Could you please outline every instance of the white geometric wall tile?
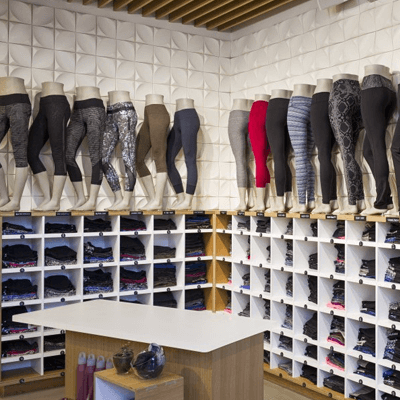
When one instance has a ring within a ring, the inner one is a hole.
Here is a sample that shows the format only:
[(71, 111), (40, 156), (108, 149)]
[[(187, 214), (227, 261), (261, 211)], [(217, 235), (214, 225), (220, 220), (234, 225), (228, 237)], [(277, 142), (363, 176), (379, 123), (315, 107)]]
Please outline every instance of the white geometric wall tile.
[(55, 70), (58, 71), (62, 71), (74, 73), (75, 71), (75, 54), (70, 52), (59, 51), (55, 51)]
[(23, 23), (27, 24), (31, 24), (32, 20), (32, 6), (29, 4), (19, 1), (15, 1), (13, 0), (9, 2), (9, 20), (11, 21)]
[[(211, 126), (218, 127), (219, 123), (219, 110), (205, 108), (204, 111), (204, 124), (207, 126)], [(211, 158), (210, 160), (210, 158), (207, 160), (212, 161), (213, 159)]]
[(82, 33), (91, 34), (95, 35), (96, 33), (96, 15), (76, 13), (76, 31)]
[(226, 75), (230, 75), (231, 73), (231, 59), (229, 58), (220, 58), (219, 61), (219, 72), (222, 74)]
[(219, 73), (219, 58), (214, 56), (206, 55), (204, 57), (204, 71), (207, 72), (215, 73)]
[(9, 27), (9, 42), (11, 43), (27, 45), (31, 45), (31, 26), (26, 24), (16, 23), (10, 22)]
[(188, 74), (188, 70), (184, 69), (176, 68), (171, 68), (171, 84), (175, 86), (186, 87), (187, 87)]
[(14, 66), (10, 65), (9, 70), (9, 76), (14, 77), (18, 77), (24, 79), (25, 87), (27, 88), (31, 88), (31, 71), (30, 67), (28, 68), (21, 67), (17, 66)]
[(189, 71), (188, 78), (188, 87), (190, 88), (203, 89), (204, 85), (204, 73), (196, 71)]
[(244, 38), (239, 38), (241, 39), (237, 39), (232, 42), (231, 55), (231, 57), (236, 57), (240, 55), (244, 52), (245, 45), (245, 41)]
[(342, 20), (329, 25), (329, 42), (330, 44), (334, 44), (342, 42), (345, 40), (344, 29), (344, 21)]
[(360, 35), (361, 35), (375, 31), (375, 20), (374, 11), (376, 10), (367, 10), (369, 11), (365, 11), (360, 14)]
[(97, 17), (97, 35), (102, 36), (104, 36), (110, 38), (116, 38), (117, 31), (116, 20), (110, 18), (102, 17)]
[(99, 56), (116, 58), (116, 40), (103, 37), (97, 37), (97, 52), (95, 53)]
[[(225, 40), (220, 40), (220, 57), (230, 58), (231, 56), (231, 41)], [(260, 44), (262, 45), (262, 46), (267, 44), (264, 43)], [(190, 48), (189, 49), (190, 51)]]
[(150, 83), (145, 83), (135, 81), (135, 100), (140, 100), (144, 101), (147, 94), (152, 94), (152, 84)]
[(171, 62), (171, 51), (169, 48), (161, 47), (154, 47), (154, 63), (157, 64), (165, 66), (170, 66)]
[(230, 76), (220, 75), (220, 80), (219, 91), (229, 93), (231, 90), (231, 78)]
[(374, 12), (375, 16), (375, 25), (377, 30), (383, 29), (388, 27), (392, 25), (392, 19), (393, 5), (394, 4), (390, 3), (375, 8)]
[(0, 64), (8, 64), (9, 60), (8, 55), (9, 54), (8, 49), (8, 44), (6, 43), (0, 43)]
[(152, 82), (152, 73), (153, 73), (151, 64), (147, 64), (135, 62), (135, 71), (136, 75), (135, 80), (141, 82)]
[(219, 89), (219, 76), (218, 74), (206, 73), (205, 71), (204, 76), (204, 88), (207, 90), (218, 91)]
[(0, 0), (0, 20), (7, 20), (8, 18), (8, 0)]
[(356, 39), (354, 39), (346, 42), (344, 42), (345, 47), (344, 45), (345, 50), (344, 53), (344, 61), (347, 62), (354, 61), (359, 59), (359, 47)]
[(121, 21), (117, 21), (117, 39), (120, 40), (134, 41), (135, 39), (135, 24), (130, 22)]
[(172, 31), (171, 36), (171, 48), (186, 51), (188, 48), (188, 35), (185, 33), (177, 31)]
[(219, 41), (216, 39), (208, 37), (205, 37), (204, 40), (204, 53), (207, 54), (217, 56), (221, 55), (219, 53), (220, 50), (219, 47)]
[(199, 35), (195, 35), (189, 34), (188, 37), (188, 52), (204, 53), (204, 39), (203, 37)]
[(376, 32), (375, 41), (375, 49), (376, 53), (382, 53), (386, 52), (391, 51), (393, 50), (392, 33), (392, 29), (390, 28), (385, 28), (387, 29), (383, 29)]
[[(219, 104), (219, 99), (218, 92), (214, 91), (206, 91), (205, 93), (205, 97), (204, 102), (205, 108), (212, 108), (217, 109)], [(218, 136), (217, 134), (215, 139), (214, 137), (214, 140), (218, 141)]]
[(75, 32), (73, 32), (55, 29), (55, 49), (58, 50), (62, 50), (66, 51), (75, 52), (76, 45), (75, 42)]
[(393, 52), (391, 51), (384, 53), (375, 55), (373, 58), (373, 64), (379, 64), (387, 66), (391, 66), (393, 62), (394, 56)]
[(131, 61), (135, 61), (135, 44), (131, 42), (127, 41), (125, 41), (117, 40), (117, 58), (119, 59), (123, 59)]
[[(93, 75), (84, 75), (76, 74), (76, 85), (77, 87), (82, 86), (96, 86), (96, 77)], [(95, 70), (95, 66), (93, 66), (94, 71)]]
[(253, 33), (255, 44), (254, 50), (257, 50), (267, 45), (267, 39), (268, 29), (261, 29), (260, 31)]
[(291, 35), (290, 29), (290, 25), (291, 21), (290, 20), (286, 20), (279, 23), (278, 27), (279, 31), (279, 35), (282, 40), (288, 39)]
[(170, 48), (171, 46), (171, 31), (166, 29), (156, 28), (154, 28), (154, 45), (157, 46)]
[(322, 26), (324, 27), (317, 28), (315, 31), (316, 45), (317, 49), (325, 47), (329, 45), (329, 37), (330, 27), (328, 26)]
[(329, 53), (329, 49), (325, 48), (324, 48), (316, 51), (316, 68), (317, 70), (320, 69), (328, 68), (330, 66)]
[(141, 43), (152, 45), (154, 42), (154, 28), (149, 26), (140, 24), (136, 24), (136, 42)]
[(192, 53), (188, 53), (188, 64), (187, 66), (189, 70), (193, 70), (202, 71), (204, 70), (204, 55), (202, 54)]
[(187, 88), (185, 87), (177, 87), (171, 86), (171, 94), (170, 98), (172, 103), (175, 103), (177, 99), (183, 98), (187, 98), (188, 94), (187, 93)]
[(111, 78), (115, 78), (116, 74), (116, 60), (111, 58), (99, 57), (97, 57), (97, 75), (103, 77)]
[(395, 49), (399, 49), (400, 47), (400, 25), (399, 25), (392, 27), (392, 32), (393, 48)]
[(50, 7), (33, 5), (33, 17), (32, 21), (33, 25), (35, 25), (45, 27), (54, 27), (54, 8)]
[(77, 54), (76, 57), (76, 73), (79, 74), (91, 75), (95, 74), (96, 70), (96, 58), (93, 56), (89, 55)]
[(50, 49), (54, 49), (54, 29), (52, 28), (48, 28), (44, 27), (34, 26), (33, 29), (33, 46), (42, 47)]
[(199, 89), (195, 89), (189, 88), (187, 90), (187, 97), (193, 99), (196, 105), (196, 108), (205, 106), (204, 105), (204, 95), (203, 90)]
[(310, 52), (305, 54), (300, 57), (302, 61), (303, 65), (303, 69), (304, 73), (308, 74), (316, 70), (316, 51), (314, 52)]
[(324, 26), (330, 23), (330, 18), (329, 11), (328, 9), (320, 10), (317, 7), (315, 17), (315, 23), (316, 27)]
[(156, 84), (169, 85), (171, 81), (171, 69), (168, 67), (161, 66), (157, 65), (153, 65), (153, 83)]
[(169, 85), (153, 84), (153, 88), (152, 92), (156, 94), (158, 94), (164, 96), (164, 101), (166, 104), (170, 103), (170, 87)]
[(10, 65), (16, 65), (24, 67), (31, 67), (31, 55), (32, 51), (30, 46), (25, 46), (13, 44), (9, 44), (9, 61)]
[(358, 41), (358, 46), (359, 50), (360, 58), (363, 58), (368, 57), (374, 54), (375, 36), (375, 32), (369, 34), (361, 36), (357, 39), (353, 39)]
[(245, 48), (245, 52), (251, 52), (256, 50), (260, 48), (260, 41), (264, 42), (265, 37), (264, 39), (263, 34), (266, 32), (260, 31), (262, 32), (257, 32), (250, 35), (248, 35), (246, 42)]
[(103, 78), (98, 77), (97, 80), (97, 85), (100, 90), (101, 95), (103, 96), (107, 96), (109, 91), (113, 91), (116, 89), (115, 86), (115, 79)]
[(116, 82), (116, 90), (121, 90), (128, 91), (132, 100), (132, 102), (135, 97), (135, 85), (133, 80), (127, 80), (117, 79)]
[(289, 78), (290, 62), (290, 60), (284, 60), (276, 63), (276, 67), (278, 74), (278, 80), (283, 80)]
[(76, 51), (79, 53), (95, 55), (96, 53), (96, 36), (77, 33), (76, 36)]
[(303, 26), (303, 31), (306, 32), (310, 31), (314, 29), (315, 29), (315, 23), (316, 13), (316, 9), (313, 9), (301, 15), (302, 22)]
[(359, 34), (359, 15), (357, 15), (345, 19), (343, 20), (344, 24), (343, 28), (344, 30), (344, 36), (345, 40), (351, 39), (357, 37)]
[[(34, 47), (32, 53), (33, 51), (32, 66), (34, 68), (39, 68), (43, 69), (54, 70), (54, 50), (44, 49), (40, 48), (36, 48)], [(72, 55), (73, 57), (73, 53), (68, 53)]]
[(71, 31), (75, 31), (75, 13), (67, 10), (55, 9), (55, 27), (58, 29), (68, 30)]
[(40, 90), (42, 87), (42, 83), (45, 82), (53, 82), (54, 80), (54, 72), (52, 71), (40, 69), (32, 69), (32, 89), (35, 89)]
[[(171, 67), (183, 68), (187, 68), (188, 64), (188, 54), (186, 51), (176, 50), (172, 50), (171, 55)], [(194, 53), (192, 54), (201, 58), (202, 56)]]
[(6, 21), (1, 21), (0, 19), (0, 42), (8, 43), (8, 22)]
[(122, 61), (118, 60), (117, 63), (116, 79), (130, 80), (134, 80), (135, 76), (135, 64), (132, 62), (126, 61)]
[(359, 13), (359, 9), (358, 0), (349, 0), (341, 5), (343, 10), (343, 17), (345, 18), (351, 16), (356, 15)]
[[(149, 63), (152, 64), (153, 62), (154, 57), (153, 46), (142, 44), (137, 43), (136, 46), (136, 61), (145, 63)], [(139, 25), (137, 26), (142, 26), (140, 25)]]

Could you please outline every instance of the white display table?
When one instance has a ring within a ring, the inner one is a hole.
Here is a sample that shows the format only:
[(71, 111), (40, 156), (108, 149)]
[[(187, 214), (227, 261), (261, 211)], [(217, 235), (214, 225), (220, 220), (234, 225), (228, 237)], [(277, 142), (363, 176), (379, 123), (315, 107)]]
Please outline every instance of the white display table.
[(97, 300), (51, 309), (14, 316), (13, 321), (24, 323), (51, 327), (66, 330), (66, 394), (68, 399), (75, 399), (76, 389), (76, 369), (79, 351), (109, 357), (128, 341), (135, 354), (143, 350), (148, 343), (154, 342), (164, 346), (167, 359), (166, 371), (184, 376), (185, 400), (242, 400), (246, 398), (257, 400), (263, 399), (263, 334), (265, 327), (264, 321), (234, 316), (219, 315), (208, 312), (197, 312), (101, 300)]

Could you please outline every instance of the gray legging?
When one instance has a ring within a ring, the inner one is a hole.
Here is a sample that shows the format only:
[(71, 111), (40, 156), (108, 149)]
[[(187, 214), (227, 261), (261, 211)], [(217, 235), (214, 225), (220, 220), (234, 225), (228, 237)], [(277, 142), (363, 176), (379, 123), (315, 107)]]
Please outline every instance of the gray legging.
[(183, 192), (183, 187), (181, 177), (175, 165), (175, 158), (183, 146), (183, 148), (187, 170), (187, 184), (186, 193), (192, 195), (194, 194), (196, 187), (198, 178), (196, 161), (197, 149), (197, 137), (200, 126), (200, 121), (196, 111), (193, 107), (192, 109), (184, 109), (176, 112), (174, 118), (174, 125), (168, 138), (167, 151), (167, 165), (169, 178), (174, 189), (177, 194)]
[(254, 183), (254, 177), (252, 172), (248, 166), (248, 162), (251, 151), (251, 146), (248, 132), (249, 112), (241, 110), (232, 110), (229, 115), (228, 132), (230, 142), (236, 163), (238, 188), (250, 188)]

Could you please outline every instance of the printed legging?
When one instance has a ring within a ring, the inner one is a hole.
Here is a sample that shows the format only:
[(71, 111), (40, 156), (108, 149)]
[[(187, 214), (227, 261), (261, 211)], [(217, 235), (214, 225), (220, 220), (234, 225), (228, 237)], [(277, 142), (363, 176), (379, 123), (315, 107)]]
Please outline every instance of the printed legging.
[(307, 97), (299, 96), (295, 96), (290, 99), (288, 110), (287, 120), (289, 135), (295, 156), (296, 176), (297, 187), (299, 204), (303, 205), (311, 201), (315, 201), (314, 192), (314, 185), (315, 177), (311, 162), (312, 153), (314, 146), (314, 141), (311, 130), (310, 115), (311, 105), (312, 99)]
[(362, 124), (360, 103), (361, 101), (361, 91), (359, 82), (357, 80), (345, 79), (341, 79), (334, 82), (330, 95), (329, 102), (329, 116), (334, 135), (339, 147), (344, 166), (344, 173), (348, 195), (348, 199), (349, 205), (356, 205), (356, 200), (364, 200), (362, 177), (362, 173), (360, 167), (355, 158), (355, 154), (356, 146)]
[(107, 113), (106, 126), (103, 139), (102, 158), (102, 166), (104, 174), (113, 192), (120, 191), (121, 189), (117, 172), (111, 163), (111, 156), (118, 142), (121, 141), (122, 153), (122, 158), (125, 168), (125, 191), (132, 192), (136, 182), (136, 138), (135, 131), (137, 123), (137, 114), (133, 105), (131, 102), (120, 102), (112, 105), (107, 108)]
[(88, 99), (75, 102), (73, 112), (67, 130), (66, 160), (68, 173), (72, 182), (78, 182), (82, 181), (82, 175), (76, 160), (77, 151), (86, 135), (88, 136), (88, 142), (89, 152), (92, 168), (91, 184), (96, 185), (100, 185), (103, 177), (101, 162), (103, 138), (106, 116), (103, 102), (99, 99)]
[[(395, 132), (393, 138), (391, 149), (395, 173), (398, 198), (400, 195), (400, 118), (399, 118), (396, 125)], [(400, 96), (400, 83), (397, 88), (398, 92), (398, 96)]]
[(248, 128), (251, 145), (255, 160), (256, 168), (256, 175), (255, 179), (257, 188), (265, 188), (266, 184), (270, 182), (270, 176), (267, 165), (267, 158), (270, 152), (270, 148), (267, 140), (266, 125), (266, 118), (268, 106), (268, 102), (261, 100), (254, 102), (251, 108), (249, 116), (249, 124)]

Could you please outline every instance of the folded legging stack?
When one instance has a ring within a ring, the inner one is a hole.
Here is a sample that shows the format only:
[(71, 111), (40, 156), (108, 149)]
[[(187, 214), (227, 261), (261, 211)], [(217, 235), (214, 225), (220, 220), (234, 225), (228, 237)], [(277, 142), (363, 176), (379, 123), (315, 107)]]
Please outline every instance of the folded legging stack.
[(148, 287), (147, 280), (146, 271), (142, 270), (138, 271), (134, 271), (128, 270), (121, 266), (120, 269), (120, 291), (142, 290), (146, 290)]
[(33, 267), (37, 266), (38, 258), (37, 251), (32, 250), (28, 245), (5, 245), (2, 250), (2, 268), (26, 268)]
[(145, 222), (138, 220), (133, 219), (125, 218), (121, 216), (120, 219), (120, 231), (143, 231), (147, 230), (147, 228)]
[(151, 148), (152, 152), (152, 156), (155, 163), (157, 173), (167, 173), (166, 151), (167, 147), (167, 139), (169, 132), (170, 116), (164, 104), (152, 104), (145, 106), (144, 115), (144, 120), (141, 128), (137, 136), (137, 142), (136, 165), (138, 175), (142, 178), (150, 175), (150, 172), (145, 163), (145, 159)]
[(186, 234), (185, 237), (185, 257), (194, 257), (205, 256), (205, 249), (204, 238), (202, 233), (192, 233), (190, 234)]
[(395, 370), (391, 369), (389, 369), (383, 372), (384, 384), (388, 386), (392, 387), (398, 390), (400, 389), (400, 371)]
[(102, 168), (102, 156), (103, 136), (105, 128), (105, 123), (106, 117), (104, 105), (102, 99), (93, 98), (80, 101), (75, 101), (70, 121), (67, 129), (66, 142), (66, 161), (68, 174), (72, 182), (82, 182), (82, 174), (76, 160), (77, 151), (86, 135), (88, 139), (89, 154), (92, 168), (91, 181), (91, 185), (101, 185), (103, 175)]
[(84, 263), (94, 263), (113, 262), (114, 260), (112, 247), (108, 247), (104, 248), (94, 246), (91, 242), (86, 242), (88, 243), (84, 243)]
[(185, 285), (196, 285), (203, 284), (207, 283), (206, 272), (207, 274), (207, 266), (205, 262), (191, 262), (185, 264)]
[(66, 161), (66, 151), (65, 147), (66, 139), (67, 125), (71, 114), (70, 105), (65, 95), (51, 95), (40, 98), (39, 111), (30, 129), (28, 143), (28, 161), (34, 175), (36, 174), (47, 171), (39, 156), (42, 149), (49, 139), (55, 169), (54, 176), (67, 176)]
[(168, 287), (177, 286), (176, 271), (176, 266), (172, 264), (168, 263), (162, 264), (154, 264), (154, 288)]
[(354, 392), (349, 394), (349, 398), (355, 399), (358, 400), (376, 400), (375, 395), (375, 389), (372, 389), (369, 387), (364, 386)]
[(247, 273), (242, 276), (243, 283), (244, 284), (240, 285), (240, 288), (246, 289), (250, 289), (250, 273)]
[(327, 308), (328, 307), (340, 310), (344, 310), (345, 308), (345, 282), (343, 281), (337, 281), (333, 286), (333, 295), (330, 303), (327, 304)]
[(189, 290), (185, 292), (185, 309), (187, 310), (200, 311), (206, 310), (204, 293), (202, 289), (195, 289), (193, 290)]
[(345, 272), (345, 245), (343, 244), (337, 244), (337, 242), (334, 246), (337, 251), (337, 258), (334, 262), (335, 268), (335, 272), (338, 273), (344, 274)]
[(49, 371), (60, 370), (65, 369), (65, 355), (58, 355), (60, 356), (45, 357), (44, 360), (44, 370), (45, 372)]
[(309, 259), (308, 261), (309, 267), (310, 269), (317, 270), (318, 268), (318, 253), (314, 253), (309, 255)]
[(315, 143), (318, 150), (318, 158), (320, 165), (320, 178), (323, 204), (328, 204), (333, 200), (337, 200), (336, 187), (336, 172), (331, 160), (333, 148), (336, 141), (332, 129), (329, 118), (329, 92), (321, 92), (313, 94), (312, 98), (310, 114), (311, 128)]
[(63, 297), (72, 296), (76, 295), (76, 289), (67, 276), (61, 275), (53, 275), (45, 278), (44, 283), (44, 298), (59, 297)]
[(270, 342), (270, 331), (265, 331), (264, 334), (264, 342), (269, 344)]
[(387, 156), (386, 139), (386, 129), (396, 106), (396, 95), (391, 80), (380, 75), (374, 74), (363, 77), (361, 88), (361, 109), (362, 117), (365, 128), (365, 134), (363, 152), (364, 157), (370, 168), (375, 180), (377, 197), (373, 207), (379, 209), (387, 209), (388, 205), (392, 203), (389, 182), (389, 165)]
[(118, 142), (121, 142), (122, 158), (125, 169), (125, 192), (132, 192), (136, 182), (136, 136), (135, 131), (138, 117), (132, 102), (118, 102), (107, 107), (107, 114), (102, 147), (102, 168), (105, 176), (112, 191), (116, 192), (121, 190), (118, 175), (111, 162), (111, 156)]
[(261, 233), (269, 233), (271, 228), (271, 224), (270, 219), (266, 220), (257, 220), (257, 225), (256, 232)]
[(356, 346), (355, 345), (354, 350), (367, 354), (371, 355), (375, 358), (375, 328), (359, 328), (358, 339)]
[(333, 375), (330, 376), (323, 379), (323, 386), (340, 393), (344, 394), (344, 378), (339, 376)]
[(327, 364), (331, 367), (339, 369), (339, 370), (344, 371), (345, 367), (345, 363), (344, 356), (342, 353), (334, 352), (336, 351), (332, 351), (326, 356), (325, 360)]
[(376, 316), (376, 302), (374, 301), (362, 301), (362, 305), (360, 311), (362, 313), (364, 313), (372, 316)]
[(238, 230), (250, 231), (250, 220), (245, 220), (247, 221), (242, 221), (238, 222), (237, 227)]
[(229, 115), (228, 130), (229, 140), (235, 160), (236, 166), (236, 175), (238, 188), (250, 188), (254, 186), (254, 179), (253, 174), (249, 166), (248, 162), (250, 159), (251, 146), (248, 131), (249, 112), (242, 110), (232, 110)]
[(291, 219), (288, 223), (286, 228), (285, 235), (293, 235), (293, 220)]
[(185, 163), (187, 168), (187, 178), (186, 193), (190, 195), (194, 195), (197, 184), (198, 177), (196, 160), (197, 152), (197, 138), (200, 127), (200, 120), (196, 111), (193, 107), (176, 111), (174, 117), (174, 123), (167, 141), (167, 157), (168, 176), (176, 194), (183, 193), (183, 189), (182, 180), (178, 170), (175, 164), (175, 159), (182, 148), (185, 159)]
[(311, 232), (312, 230), (312, 235), (313, 237), (317, 237), (318, 235), (318, 226), (317, 222), (313, 222), (310, 224)]
[(292, 330), (293, 328), (292, 323), (293, 325), (293, 307), (290, 305), (286, 305), (286, 308), (284, 321), (281, 327)]
[(340, 239), (345, 239), (345, 221), (338, 221), (336, 227), (337, 227), (332, 236), (333, 238)]
[(364, 360), (359, 359), (357, 362), (357, 368), (355, 372), (354, 370), (354, 374), (355, 374), (369, 378), (375, 380), (375, 364)]
[(27, 228), (21, 225), (9, 223), (10, 222), (3, 222), (2, 225), (2, 234), (5, 235), (19, 235), (32, 234), (34, 233), (32, 229)]
[(44, 338), (44, 350), (45, 352), (65, 349), (65, 334), (60, 334), (58, 335), (45, 336)]
[(250, 302), (248, 302), (245, 307), (242, 311), (238, 313), (239, 316), (250, 317)]
[(383, 359), (391, 360), (391, 361), (399, 363), (400, 361), (400, 331), (394, 330), (388, 330), (387, 333), (387, 343), (385, 348), (384, 353)]
[(293, 241), (291, 240), (285, 240), (286, 242), (287, 252), (286, 250), (285, 265), (288, 266), (293, 266)]
[(161, 293), (154, 293), (154, 305), (157, 306), (173, 308), (177, 308), (177, 303), (172, 293), (173, 292), (163, 292)]
[(345, 345), (345, 327), (344, 318), (342, 317), (337, 316), (333, 316), (330, 328), (330, 332), (328, 337), (327, 340), (328, 342), (343, 346)]
[(265, 350), (264, 351), (264, 355), (263, 359), (264, 363), (270, 364), (270, 352)]
[[(28, 94), (12, 94), (0, 96), (0, 143), (10, 129), (11, 135), (11, 143), (14, 155), (16, 168), (23, 168), (28, 167), (28, 161), (27, 156), (28, 150), (29, 122), (31, 114), (31, 103)], [(1, 163), (0, 168), (2, 168)]]
[(364, 241), (368, 241), (375, 242), (376, 235), (375, 230), (375, 222), (367, 222), (365, 225), (364, 231), (362, 233), (362, 240)]
[(154, 221), (154, 230), (176, 230), (177, 228), (177, 227), (174, 221), (170, 219), (164, 220), (166, 219), (155, 218)]
[(176, 248), (172, 248), (167, 246), (161, 246), (155, 245), (154, 248), (154, 259), (170, 259), (175, 258), (176, 254)]
[(289, 297), (293, 297), (293, 276), (291, 275), (289, 275), (287, 279), (286, 286), (286, 295)]
[(104, 220), (100, 218), (94, 219), (90, 219), (86, 217), (84, 217), (84, 232), (111, 232), (112, 230), (111, 221)]
[(303, 334), (309, 337), (314, 340), (317, 340), (318, 336), (318, 329), (317, 322), (318, 318), (317, 317), (317, 313), (314, 313), (310, 319), (304, 324), (303, 329)]
[(317, 383), (317, 369), (308, 365), (303, 365), (302, 367), (302, 371), (300, 376), (304, 378), (310, 380), (315, 386)]
[(287, 123), (291, 144), (293, 148), (295, 156), (296, 176), (298, 200), (299, 204), (304, 205), (311, 201), (315, 201), (314, 186), (315, 177), (314, 170), (311, 163), (311, 159), (314, 147), (314, 139), (311, 130), (310, 113), (312, 98), (301, 96), (292, 96), (289, 102), (287, 118)]
[(288, 373), (289, 376), (292, 376), (292, 361), (283, 361), (278, 364), (278, 368), (279, 368)]
[(270, 300), (263, 299), (264, 301), (264, 314), (263, 319), (271, 320), (270, 319), (270, 315), (271, 311)]
[(389, 259), (388, 267), (385, 274), (385, 281), (388, 282), (400, 283), (400, 257), (396, 257)]
[(14, 322), (12, 319), (14, 315), (22, 314), (29, 312), (25, 306), (16, 306), (14, 307), (6, 307), (2, 308), (2, 314), (1, 316), (2, 320), (1, 331), (2, 335), (21, 334), (26, 333), (33, 332), (37, 331), (37, 327), (33, 326), (28, 326), (28, 324)]
[(37, 285), (33, 285), (29, 279), (8, 279), (7, 281), (3, 281), (2, 286), (2, 301), (6, 302), (11, 301), (16, 301), (33, 300), (38, 298), (37, 291), (38, 288)]
[(185, 229), (210, 229), (212, 228), (209, 216), (193, 215), (195, 216), (186, 216), (185, 225)]
[(279, 98), (275, 98), (270, 100), (268, 105), (266, 125), (268, 142), (270, 146), (274, 161), (274, 172), (277, 196), (282, 197), (285, 192), (292, 192), (292, 177), (288, 161), (288, 158), (291, 147), (289, 134), (287, 124), (287, 116), (289, 103), (289, 99)]
[(101, 269), (94, 270), (90, 269), (84, 269), (84, 280), (83, 284), (84, 294), (89, 294), (108, 293), (113, 291), (113, 281), (112, 276), (110, 272), (105, 272)]
[(318, 358), (318, 350), (317, 346), (313, 345), (309, 345), (305, 348), (305, 352), (304, 355), (313, 359), (317, 360)]
[(2, 358), (11, 357), (15, 357), (27, 355), (31, 355), (35, 354), (39, 352), (39, 350), (37, 342), (33, 342), (31, 343), (26, 340), (14, 340), (10, 341), (7, 341), (2, 344), (1, 354)]
[(137, 238), (133, 238), (126, 236), (120, 236), (120, 261), (144, 260), (146, 259), (145, 247), (141, 241)]
[(292, 352), (292, 342), (293, 342), (292, 338), (286, 336), (281, 334), (279, 338), (278, 348), (288, 351)]
[(394, 321), (400, 321), (400, 302), (391, 302), (389, 305), (389, 310), (388, 319)]
[(307, 300), (313, 303), (318, 304), (318, 288), (317, 277), (310, 275), (308, 275), (308, 285), (310, 294)]
[(376, 264), (375, 259), (371, 260), (362, 260), (362, 264), (360, 267), (359, 276), (362, 277), (368, 278), (375, 279), (376, 275)]
[(270, 293), (270, 270), (267, 270), (264, 274), (265, 279), (265, 283), (264, 292)]
[(394, 222), (393, 221), (390, 225), (390, 228), (386, 236), (385, 243), (400, 243), (400, 223)]
[(329, 116), (333, 132), (340, 149), (341, 157), (343, 161), (344, 169), (344, 173), (348, 196), (349, 205), (356, 205), (356, 201), (364, 199), (362, 176), (361, 168), (357, 162), (355, 156), (356, 146), (362, 125), (361, 110), (361, 90), (358, 80), (344, 79), (339, 79), (333, 83), (329, 99)]
[(77, 252), (67, 246), (56, 246), (58, 247), (45, 248), (45, 266), (69, 265), (76, 264), (77, 262)]
[(46, 223), (45, 226), (45, 233), (49, 234), (60, 233), (76, 233), (77, 231), (76, 226), (73, 224), (59, 223)]
[[(400, 193), (400, 119), (398, 119), (397, 122), (392, 142), (391, 148), (391, 152), (394, 166), (395, 174), (396, 179), (397, 193)], [(400, 92), (400, 83), (397, 88), (398, 94), (399, 96)]]
[(265, 188), (268, 183), (270, 183), (270, 175), (267, 166), (267, 159), (270, 152), (270, 148), (267, 140), (266, 123), (267, 112), (268, 106), (268, 102), (263, 100), (257, 100), (253, 102), (249, 115), (249, 121), (248, 128), (251, 145), (255, 160), (256, 170), (256, 175), (255, 180), (257, 188)]

